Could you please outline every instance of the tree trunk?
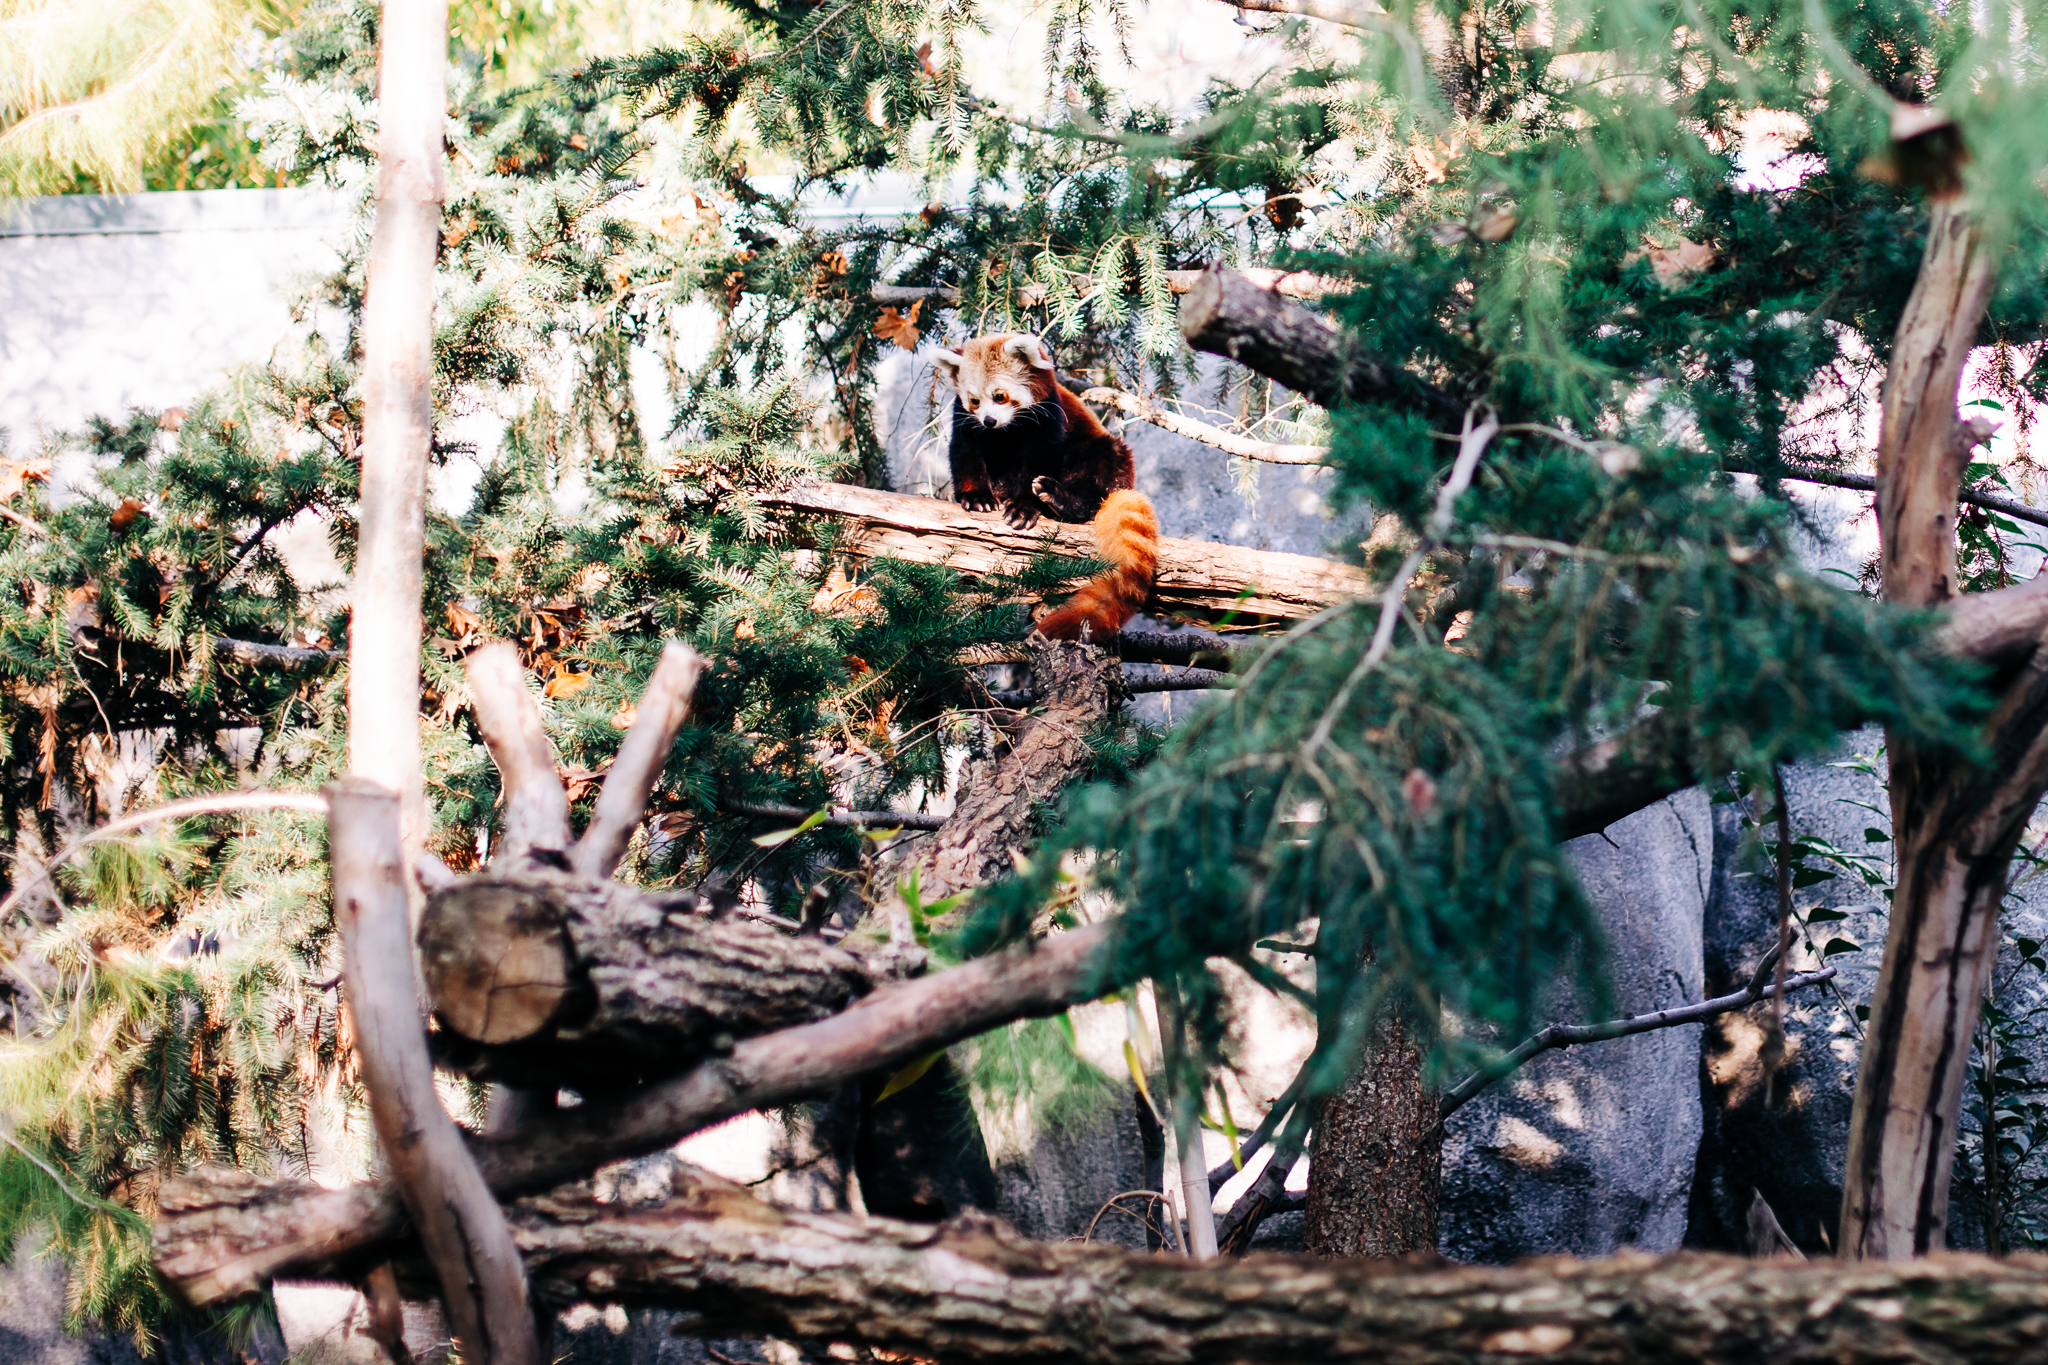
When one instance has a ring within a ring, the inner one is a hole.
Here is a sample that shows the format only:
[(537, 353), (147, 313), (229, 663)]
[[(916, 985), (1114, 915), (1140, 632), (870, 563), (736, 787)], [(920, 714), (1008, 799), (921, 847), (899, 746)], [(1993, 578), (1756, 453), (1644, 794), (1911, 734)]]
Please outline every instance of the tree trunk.
[[(787, 511), (835, 516), (851, 524), (854, 534), (839, 550), (855, 557), (893, 556), (912, 563), (944, 563), (970, 576), (1019, 571), (1045, 550), (1080, 559), (1093, 559), (1099, 550), (1088, 526), (1043, 523), (1025, 532), (1011, 527), (996, 513), (975, 513), (941, 500), (828, 483), (798, 485), (784, 491), (759, 495), (762, 505)], [(1240, 617), (1299, 618), (1374, 589), (1358, 568), (1309, 556), (1263, 551), (1183, 539), (1162, 538), (1152, 601), (1168, 615), (1214, 617), (1235, 611)]]
[(419, 940), (429, 995), (443, 1027), (436, 1039), (438, 1061), (472, 1076), (520, 1087), (569, 1086), (588, 1096), (674, 1074), (749, 1037), (835, 1014), (873, 984), (859, 957), (814, 937), (797, 937), (740, 917), (713, 918), (690, 892), (650, 893), (533, 864), (472, 875), (430, 895)]
[(426, 472), (432, 433), (434, 277), (443, 189), (447, 0), (385, 0), (380, 21), (377, 204), (363, 317), (364, 430), (356, 569), (351, 586), (349, 771), (401, 794), (408, 845), (416, 845), (426, 828), (418, 716)]
[[(1888, 736), (1891, 805), (1898, 874), (1883, 965), (1871, 1005), (1848, 1144), (1840, 1243), (1846, 1257), (1900, 1258), (1945, 1246), (1950, 1178), (1971, 1039), (1997, 951), (1997, 919), (2012, 850), (2048, 779), (2043, 727), (2048, 718), (2048, 677), (2038, 651), (2006, 693), (1987, 731), (1992, 764), (1980, 769), (1962, 768), (1952, 756), (1918, 749), (1901, 735)], [(1959, 197), (1936, 198), (1920, 273), (1899, 327), (1885, 387), (1878, 473), (1882, 568), (1886, 599), (1904, 606), (1942, 606), (1955, 595), (1955, 497), (1970, 446), (1984, 434), (1959, 422), (1956, 411), (1960, 378), (1996, 275), (1996, 256)]]
[(1438, 1091), (1424, 1083), (1424, 1061), (1431, 1045), (1431, 1031), (1405, 1011), (1389, 1009), (1372, 1028), (1358, 1070), (1343, 1090), (1323, 1103), (1313, 1138), (1304, 1225), (1305, 1250), (1322, 1257), (1387, 1259), (1437, 1250), (1443, 1124)]
[[(773, 1209), (732, 1184), (680, 1167), (663, 1197), (628, 1206), (596, 1202), (582, 1186), (519, 1202), (508, 1213), (538, 1299), (549, 1304), (616, 1300), (692, 1311), (692, 1332), (766, 1332), (800, 1341), (853, 1343), (943, 1364), (1292, 1365), (1304, 1361), (1413, 1365), (1539, 1359), (1559, 1365), (1755, 1365), (1857, 1365), (1911, 1361), (2002, 1365), (2048, 1352), (2048, 1268), (2037, 1258), (1938, 1257), (1906, 1265), (1764, 1262), (1726, 1256), (1630, 1254), (1588, 1263), (1549, 1259), (1512, 1267), (1427, 1267), (1269, 1255), (1205, 1264), (1096, 1245), (1030, 1242), (995, 1220), (972, 1215), (939, 1226)], [(246, 1178), (229, 1171), (218, 1186), (204, 1176), (167, 1183), (165, 1199), (227, 1240), (293, 1215), (303, 1185), (255, 1194)]]

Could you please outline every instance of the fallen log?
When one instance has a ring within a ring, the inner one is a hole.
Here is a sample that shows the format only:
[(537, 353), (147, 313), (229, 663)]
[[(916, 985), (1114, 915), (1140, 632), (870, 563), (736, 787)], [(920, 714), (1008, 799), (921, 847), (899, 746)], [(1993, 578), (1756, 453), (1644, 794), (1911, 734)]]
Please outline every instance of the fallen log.
[[(739, 1114), (833, 1093), (853, 1077), (898, 1068), (1004, 1023), (1058, 1013), (1099, 993), (1102, 970), (1095, 958), (1109, 931), (1099, 924), (1053, 934), (1034, 947), (1010, 950), (924, 977), (881, 987), (838, 1015), (737, 1043), (730, 1052), (616, 1102), (592, 1102), (541, 1117), (472, 1144), (486, 1184), (499, 1196), (535, 1190), (585, 1175), (606, 1162), (658, 1151), (690, 1134)], [(224, 1302), (259, 1292), (269, 1277), (289, 1271), (326, 1275), (389, 1256), (374, 1249), (397, 1232), (402, 1220), (396, 1190), (385, 1180), (333, 1191), (285, 1182), (247, 1181), (243, 1198), (268, 1210), (261, 1220), (232, 1220), (208, 1205), (163, 1201), (153, 1236), (153, 1257), (164, 1281), (195, 1306)]]
[[(952, 502), (832, 483), (810, 483), (758, 496), (769, 509), (837, 517), (854, 531), (840, 552), (861, 558), (895, 557), (912, 563), (944, 563), (975, 577), (1021, 570), (1036, 556), (1050, 552), (1078, 559), (1092, 559), (1097, 550), (1089, 527), (1046, 522), (1026, 532), (1011, 527), (996, 513), (972, 513)], [(1355, 566), (1313, 557), (1163, 537), (1153, 595), (1157, 610), (1167, 615), (1299, 618), (1374, 589), (1370, 580)]]
[[(689, 1310), (693, 1332), (770, 1332), (797, 1341), (858, 1344), (954, 1365), (1033, 1361), (1097, 1365), (1195, 1365), (1313, 1360), (1397, 1365), (1538, 1358), (1561, 1365), (1656, 1361), (1680, 1365), (1860, 1365), (1864, 1362), (2006, 1362), (2039, 1358), (2048, 1348), (2048, 1257), (1947, 1255), (1907, 1262), (1767, 1261), (1708, 1254), (1626, 1254), (1592, 1262), (1550, 1257), (1504, 1268), (1259, 1255), (1206, 1264), (1096, 1245), (1034, 1242), (982, 1214), (934, 1225), (773, 1209), (734, 1184), (679, 1166), (662, 1199), (603, 1204), (581, 1185), (518, 1202), (507, 1213), (536, 1297), (552, 1304), (617, 1301)], [(203, 1208), (225, 1242), (298, 1206), (258, 1200), (232, 1174), (225, 1184), (173, 1181), (165, 1195), (188, 1216)]]
[(737, 1040), (829, 1016), (872, 987), (870, 972), (856, 956), (813, 937), (797, 938), (738, 916), (715, 917), (693, 892), (649, 892), (560, 871), (533, 859), (467, 877), (430, 894), (420, 928), (421, 959), (428, 992), (441, 1027), (435, 1036), (437, 1062), (465, 1074), (523, 1088), (572, 1087), (585, 1095), (613, 1091), (683, 1070), (706, 1056), (729, 1051)]

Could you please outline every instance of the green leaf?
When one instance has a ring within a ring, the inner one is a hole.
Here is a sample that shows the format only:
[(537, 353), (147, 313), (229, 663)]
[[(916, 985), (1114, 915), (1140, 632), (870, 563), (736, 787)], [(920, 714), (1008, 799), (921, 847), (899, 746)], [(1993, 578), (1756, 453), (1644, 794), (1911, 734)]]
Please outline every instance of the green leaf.
[(1803, 867), (1796, 870), (1792, 879), (1792, 886), (1796, 889), (1801, 889), (1833, 880), (1839, 874), (1830, 870)]
[(879, 1104), (915, 1084), (928, 1072), (944, 1053), (943, 1048), (925, 1056), (899, 1070), (890, 1077), (874, 1103)]
[(1827, 907), (1815, 906), (1807, 913), (1806, 920), (1808, 924), (1833, 922), (1848, 919), (1848, 913)]
[(1864, 831), (1864, 838), (1867, 843), (1883, 843), (1891, 841), (1891, 836), (1884, 831), (1875, 827), (1867, 827)]
[(1833, 956), (1844, 953), (1857, 952), (1862, 951), (1862, 945), (1845, 938), (1831, 938), (1821, 950), (1821, 956), (1824, 960)]
[(827, 810), (821, 808), (805, 818), (799, 825), (788, 829), (776, 831), (754, 837), (752, 842), (763, 848), (777, 847), (817, 826), (827, 818)]

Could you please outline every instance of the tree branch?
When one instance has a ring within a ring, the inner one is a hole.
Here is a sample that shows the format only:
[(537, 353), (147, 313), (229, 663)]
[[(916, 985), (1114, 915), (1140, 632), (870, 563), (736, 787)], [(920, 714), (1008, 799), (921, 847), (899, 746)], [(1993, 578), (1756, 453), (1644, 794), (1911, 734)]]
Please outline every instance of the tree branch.
[(556, 766), (556, 756), (526, 685), (526, 672), (512, 643), (496, 640), (473, 651), (464, 661), (478, 726), (503, 779), (504, 830), (497, 858), (512, 858), (535, 849), (561, 852), (571, 847), (568, 804)]
[[(974, 577), (1023, 570), (1033, 558), (1048, 551), (1079, 559), (1094, 559), (1098, 549), (1088, 526), (1045, 523), (1028, 531), (1015, 530), (996, 513), (976, 513), (937, 499), (825, 483), (805, 484), (758, 496), (762, 505), (790, 512), (837, 517), (855, 533), (840, 550), (856, 557), (896, 557), (912, 563), (944, 563)], [(1357, 567), (1308, 556), (1277, 553), (1182, 539), (1162, 538), (1153, 598), (1159, 610), (1174, 614), (1295, 619), (1372, 590), (1372, 584)]]
[(1440, 433), (1458, 431), (1468, 404), (1450, 391), (1426, 381), (1387, 360), (1360, 351), (1353, 340), (1324, 316), (1257, 285), (1238, 272), (1215, 265), (1204, 271), (1181, 305), (1180, 316), (1183, 337), (1196, 349), (1221, 355), (1279, 382), (1327, 409), (1349, 402), (1388, 403), (1418, 412)]
[[(1497, 1062), (1480, 1070), (1443, 1094), (1440, 1111), (1445, 1119), (1490, 1085), (1506, 1077), (1544, 1051), (1597, 1042), (1708, 1020), (1778, 996), (1779, 988), (1770, 978), (1768, 969), (1779, 955), (1774, 950), (1744, 990), (1680, 1007), (1599, 1023), (1575, 1025), (1553, 1024), (1528, 1039)], [(1788, 977), (1782, 986), (1786, 995), (1835, 978), (1838, 969), (1828, 966)]]
[(216, 653), (246, 665), (291, 671), (332, 665), (347, 659), (347, 651), (287, 646), (216, 636), (213, 642)]
[(589, 878), (607, 878), (617, 866), (645, 812), (645, 806), (665, 766), (674, 740), (686, 717), (705, 660), (687, 644), (672, 641), (667, 644), (635, 708), (635, 718), (605, 780), (588, 825), (571, 854), (572, 867)]
[[(899, 827), (924, 830), (938, 830), (951, 817), (884, 810), (856, 810), (835, 806), (828, 808), (821, 823), (841, 827), (884, 829)], [(721, 801), (719, 808), (733, 814), (801, 822), (817, 812), (813, 809), (780, 803)]]
[(1172, 433), (1212, 446), (1238, 457), (1279, 464), (1323, 464), (1328, 458), (1328, 447), (1309, 444), (1286, 444), (1259, 440), (1181, 415), (1137, 395), (1108, 387), (1093, 387), (1078, 395), (1086, 402), (1115, 406), (1118, 410)]
[(414, 977), (398, 795), (364, 778), (348, 778), (327, 787), (335, 925), (344, 950), (344, 990), (353, 1027), (355, 1053), (386, 1162), (438, 1276), (451, 1329), (464, 1357), (491, 1365), (540, 1365), (541, 1357), (527, 1301), (523, 1266), (499, 1207), (439, 1101), (414, 992)]
[[(1096, 924), (1054, 934), (1030, 948), (1011, 950), (924, 977), (883, 987), (829, 1019), (738, 1042), (729, 1053), (615, 1103), (587, 1102), (474, 1144), (485, 1183), (500, 1195), (541, 1188), (585, 1174), (606, 1162), (659, 1151), (689, 1134), (742, 1113), (831, 1093), (853, 1077), (896, 1068), (1015, 1019), (1053, 1015), (1094, 996), (1101, 976), (1095, 957), (1110, 931)], [(244, 1187), (247, 1202), (264, 1202), (265, 1216), (250, 1223), (224, 1226), (203, 1207), (166, 1204), (155, 1228), (154, 1255), (160, 1274), (194, 1305), (219, 1303), (256, 1292), (269, 1277), (292, 1270), (333, 1274), (393, 1235), (402, 1220), (397, 1193), (387, 1181), (332, 1192), (310, 1187), (286, 1195), (287, 1185), (250, 1180)]]

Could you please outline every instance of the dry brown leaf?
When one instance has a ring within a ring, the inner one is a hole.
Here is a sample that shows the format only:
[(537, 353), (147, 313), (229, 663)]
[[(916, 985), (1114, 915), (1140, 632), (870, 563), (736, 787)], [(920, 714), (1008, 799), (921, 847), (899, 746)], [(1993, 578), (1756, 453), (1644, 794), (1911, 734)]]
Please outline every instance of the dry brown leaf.
[(577, 133), (571, 135), (567, 144), (574, 150), (587, 150), (589, 146), (589, 139), (583, 134)]
[(734, 633), (736, 640), (753, 640), (756, 636), (755, 622), (749, 618), (741, 620), (736, 626)]
[(937, 77), (939, 73), (931, 60), (931, 54), (933, 50), (933, 43), (928, 40), (918, 47), (916, 54), (922, 69), (929, 76)]
[(187, 410), (181, 407), (173, 407), (165, 410), (160, 416), (157, 423), (159, 429), (174, 432), (179, 431), (187, 417)]
[(1655, 246), (1649, 247), (1647, 253), (1654, 277), (1659, 285), (1667, 289), (1675, 287), (1687, 277), (1706, 269), (1714, 263), (1717, 254), (1710, 244), (1681, 240), (1677, 246), (1668, 248)]
[(0, 501), (10, 500), (21, 491), (28, 481), (46, 479), (52, 470), (50, 459), (31, 459), (19, 462), (0, 460)]
[(129, 497), (123, 499), (119, 506), (110, 513), (110, 526), (118, 534), (125, 534), (140, 516), (145, 514), (146, 510), (143, 503), (135, 498)]
[(573, 697), (594, 684), (596, 677), (593, 672), (572, 672), (558, 668), (549, 679), (544, 688), (544, 694), (551, 698), (562, 698)]
[(588, 794), (602, 782), (603, 772), (580, 766), (558, 767), (557, 772), (565, 787), (567, 799), (573, 802)]
[(848, 273), (849, 265), (846, 255), (834, 248), (822, 254), (819, 259), (819, 268), (821, 275), (831, 279)]
[(619, 711), (612, 716), (610, 722), (613, 727), (622, 731), (630, 729), (637, 719), (637, 704), (629, 701), (623, 705)]
[(913, 301), (908, 309), (901, 312), (893, 306), (883, 307), (881, 316), (872, 327), (874, 336), (894, 341), (905, 350), (916, 351), (921, 331), (916, 325), (923, 300)]
[(864, 617), (879, 609), (878, 599), (872, 590), (852, 582), (841, 565), (835, 563), (810, 605), (814, 613)]
[(1509, 236), (1518, 224), (1518, 216), (1514, 209), (1507, 207), (1498, 207), (1481, 216), (1474, 225), (1473, 232), (1482, 240), (1489, 242), (1499, 242)]

